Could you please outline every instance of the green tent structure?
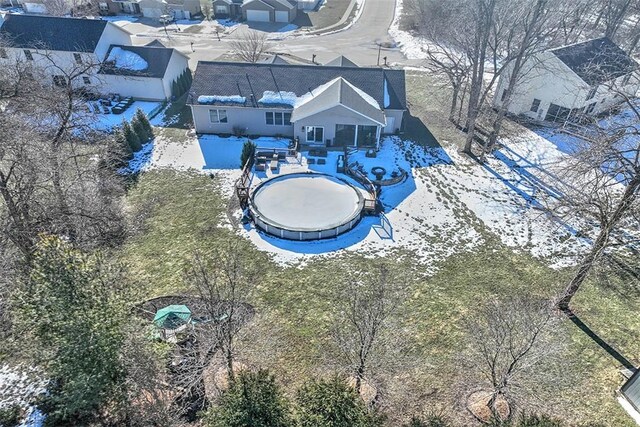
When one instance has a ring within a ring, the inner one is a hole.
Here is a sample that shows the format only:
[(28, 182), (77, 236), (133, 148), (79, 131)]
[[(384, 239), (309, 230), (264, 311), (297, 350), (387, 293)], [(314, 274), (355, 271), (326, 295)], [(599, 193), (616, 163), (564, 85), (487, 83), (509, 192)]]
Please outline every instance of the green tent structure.
[(191, 311), (186, 305), (169, 305), (157, 311), (152, 322), (159, 328), (173, 330), (177, 329), (187, 324), (191, 321)]

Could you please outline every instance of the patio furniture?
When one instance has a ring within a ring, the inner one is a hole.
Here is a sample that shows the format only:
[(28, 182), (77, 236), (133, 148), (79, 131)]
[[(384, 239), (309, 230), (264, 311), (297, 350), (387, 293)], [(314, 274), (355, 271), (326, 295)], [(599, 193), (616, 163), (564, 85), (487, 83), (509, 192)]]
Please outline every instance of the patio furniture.
[(276, 171), (278, 168), (278, 163), (277, 158), (273, 160), (271, 160), (270, 164), (270, 168), (272, 171)]
[(371, 173), (375, 175), (377, 180), (379, 181), (383, 179), (383, 178), (386, 173), (386, 169), (382, 167), (378, 166), (376, 166), (371, 169)]
[(316, 164), (316, 159), (312, 158), (308, 158), (307, 160), (307, 164), (310, 165)]
[(326, 159), (324, 158), (319, 158), (317, 164), (320, 165), (325, 165), (326, 163)]

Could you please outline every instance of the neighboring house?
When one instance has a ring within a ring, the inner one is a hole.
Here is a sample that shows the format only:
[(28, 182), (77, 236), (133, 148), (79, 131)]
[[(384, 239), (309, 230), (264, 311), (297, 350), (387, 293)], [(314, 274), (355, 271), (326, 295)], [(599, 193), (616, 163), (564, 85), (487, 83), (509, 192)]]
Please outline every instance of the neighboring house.
[(0, 27), (0, 38), (4, 45), (0, 53), (0, 61), (18, 59), (33, 63), (34, 67), (51, 76), (53, 84), (61, 86), (68, 84), (62, 70), (87, 68), (77, 84), (87, 90), (103, 94), (117, 93), (121, 95), (151, 100), (164, 100), (171, 97), (171, 86), (174, 79), (188, 68), (187, 58), (175, 50), (162, 47), (133, 47), (130, 33), (115, 24), (102, 20), (28, 15), (8, 14)]
[(627, 403), (630, 405), (623, 404), (623, 406), (627, 411), (637, 422), (640, 421), (640, 370), (636, 370), (618, 392), (620, 392), (620, 397), (625, 401), (620, 403)]
[(243, 0), (212, 0), (213, 16), (219, 19), (242, 19), (242, 6)]
[[(562, 121), (585, 114), (590, 115), (600, 114), (621, 103), (623, 99), (617, 92), (634, 97), (640, 86), (636, 72), (638, 65), (631, 57), (607, 38), (600, 38), (543, 52), (525, 64), (523, 75), (518, 81), (507, 107), (509, 114), (523, 115), (535, 120)], [(506, 99), (506, 93), (510, 72), (506, 69), (498, 84), (493, 103), (495, 107), (501, 106)]]
[(200, 0), (138, 0), (137, 2), (144, 17), (159, 19), (161, 15), (171, 15), (175, 20), (184, 19), (189, 19), (197, 14), (201, 13), (201, 7)]
[(132, 46), (112, 45), (109, 50), (98, 72), (98, 79), (101, 93), (113, 93), (124, 94), (139, 99), (165, 100), (172, 98), (172, 84), (188, 67), (188, 57), (174, 49), (162, 47), (144, 46)]
[(289, 23), (295, 19), (297, 15), (297, 3), (293, 0), (245, 0), (242, 6), (242, 16), (244, 20), (251, 22), (268, 22)]
[(99, 4), (100, 10), (103, 15), (122, 13), (131, 14), (141, 14), (145, 17), (157, 19), (164, 15), (171, 15), (175, 20), (184, 19), (191, 19), (192, 17), (201, 13), (201, 5), (200, 0), (100, 0)]
[(196, 69), (189, 99), (196, 131), (200, 133), (229, 134), (240, 131), (250, 135), (297, 137), (302, 144), (327, 147), (354, 146), (359, 147), (376, 147), (382, 134), (391, 134), (401, 130), (406, 104), (404, 70), (388, 70), (380, 68), (367, 68), (311, 65), (231, 63), (200, 61)]

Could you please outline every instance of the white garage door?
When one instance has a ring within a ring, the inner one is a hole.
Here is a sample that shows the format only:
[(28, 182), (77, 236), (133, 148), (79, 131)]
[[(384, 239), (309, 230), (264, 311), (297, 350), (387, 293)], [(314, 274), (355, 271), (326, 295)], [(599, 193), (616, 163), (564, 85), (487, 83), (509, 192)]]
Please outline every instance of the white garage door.
[(247, 20), (250, 21), (266, 22), (270, 22), (270, 15), (268, 11), (247, 10)]
[(281, 22), (288, 23), (289, 21), (289, 12), (287, 11), (276, 11), (275, 14), (276, 22)]

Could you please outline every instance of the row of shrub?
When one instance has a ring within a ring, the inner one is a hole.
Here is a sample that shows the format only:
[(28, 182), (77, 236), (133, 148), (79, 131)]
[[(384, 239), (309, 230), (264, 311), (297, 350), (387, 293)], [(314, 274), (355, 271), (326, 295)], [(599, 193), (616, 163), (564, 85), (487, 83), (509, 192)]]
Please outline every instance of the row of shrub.
[(187, 68), (177, 79), (172, 82), (172, 95), (177, 98), (178, 98), (187, 92), (191, 86), (192, 80), (192, 76), (191, 71)]
[(141, 109), (137, 109), (136, 113), (130, 122), (123, 120), (122, 124), (115, 132), (115, 139), (119, 147), (121, 148), (124, 155), (123, 157), (127, 159), (131, 159), (134, 153), (140, 150), (144, 144), (150, 141), (154, 136), (153, 129), (146, 114)]
[[(327, 379), (314, 379), (302, 386), (295, 394), (292, 400), (287, 399), (273, 376), (263, 369), (257, 372), (241, 371), (231, 383), (230, 387), (221, 397), (217, 403), (203, 414), (203, 424), (207, 427), (379, 427), (389, 424), (386, 416), (380, 411), (365, 404), (345, 379), (337, 376)], [(565, 427), (562, 422), (546, 416), (522, 414), (511, 420), (490, 422), (489, 427)], [(431, 414), (426, 416), (414, 417), (402, 427), (452, 427), (453, 423), (445, 415)]]

